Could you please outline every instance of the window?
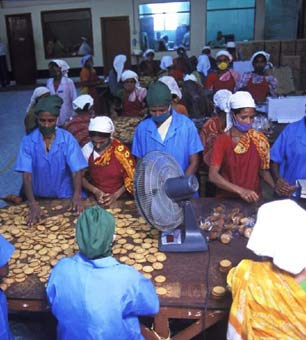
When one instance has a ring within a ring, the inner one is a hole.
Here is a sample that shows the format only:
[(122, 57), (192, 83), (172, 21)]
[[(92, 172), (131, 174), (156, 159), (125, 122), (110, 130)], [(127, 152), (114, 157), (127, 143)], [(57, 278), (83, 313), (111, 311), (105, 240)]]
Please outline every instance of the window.
[(185, 1), (183, 2), (173, 2), (155, 3), (139, 5), (140, 34), (141, 48), (144, 50), (148, 48), (154, 49), (156, 51), (163, 51), (176, 49), (179, 45), (184, 45), (188, 50), (190, 45), (190, 1)]
[(93, 46), (91, 17), (91, 13), (90, 9), (83, 8), (85, 9), (72, 10), (52, 11), (42, 12), (41, 17), (43, 33), (45, 56), (47, 58), (78, 57), (87, 54), (93, 54)]
[[(207, 30), (206, 41), (214, 46), (216, 40), (217, 32), (221, 31), (224, 38), (223, 42), (232, 41), (254, 40), (254, 34), (255, 6), (255, 0), (207, 0)], [(215, 46), (219, 48), (223, 46)]]

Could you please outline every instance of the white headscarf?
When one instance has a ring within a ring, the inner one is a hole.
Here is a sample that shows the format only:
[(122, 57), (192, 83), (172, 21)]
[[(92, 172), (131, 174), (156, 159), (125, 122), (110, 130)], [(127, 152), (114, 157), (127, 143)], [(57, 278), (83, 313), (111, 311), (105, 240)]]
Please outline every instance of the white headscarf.
[(264, 51), (258, 51), (254, 53), (251, 58), (251, 63), (253, 64), (254, 59), (259, 55), (263, 55), (266, 59), (267, 63), (268, 62), (270, 58), (270, 54)]
[(143, 57), (146, 58), (147, 58), (147, 57), (149, 53), (153, 53), (155, 56), (155, 51), (152, 49), (148, 49), (143, 53)]
[(158, 79), (158, 80), (167, 85), (171, 93), (171, 94), (175, 94), (180, 99), (182, 98), (182, 94), (175, 79), (171, 76), (164, 76)]
[(258, 211), (257, 220), (247, 246), (250, 249), (256, 254), (260, 256), (267, 256), (272, 258), (275, 265), (280, 268), (292, 274), (296, 275), (302, 271), (306, 266), (306, 253), (305, 249), (306, 229), (306, 211), (300, 207), (297, 203), (288, 199), (271, 202), (262, 205)]
[(89, 131), (94, 131), (104, 133), (110, 133), (111, 135), (114, 133), (115, 129), (113, 122), (109, 117), (105, 116), (97, 116), (97, 117), (90, 119), (89, 125), (88, 128)]
[(229, 108), (231, 109), (250, 108), (255, 108), (256, 106), (254, 100), (252, 96), (249, 92), (243, 91), (237, 91), (237, 92), (231, 95), (229, 99)]
[(218, 108), (226, 113), (226, 126), (225, 131), (229, 130), (232, 126), (233, 125), (231, 116), (230, 111), (229, 103), (229, 99), (232, 94), (232, 92), (226, 89), (221, 89), (216, 92), (213, 98), (214, 105)]
[(230, 41), (226, 43), (226, 48), (236, 48), (236, 43), (232, 41)]
[(43, 95), (49, 93), (50, 95), (50, 90), (46, 87), (39, 87), (35, 88), (31, 97), (30, 102), (27, 108), (27, 112), (26, 110), (27, 113), (35, 103), (36, 104), (37, 99)]
[(123, 71), (125, 62), (126, 62), (127, 58), (125, 55), (121, 54), (115, 57), (113, 62), (113, 66), (117, 74), (117, 82), (119, 82), (121, 78), (121, 75)]
[(73, 102), (72, 105), (73, 105), (73, 109), (75, 110), (79, 109), (83, 110), (86, 104), (89, 104), (89, 108), (91, 108), (93, 106), (94, 102), (93, 98), (89, 95), (87, 94), (86, 94), (78, 96)]
[(191, 80), (195, 82), (198, 82), (196, 76), (193, 74), (186, 74), (183, 79), (185, 81)]
[(169, 67), (173, 65), (173, 60), (172, 56), (163, 56), (160, 63), (160, 67), (162, 70), (166, 70)]
[(128, 79), (134, 79), (138, 84), (138, 75), (134, 72), (130, 70), (125, 70), (121, 75), (121, 81), (123, 82), (127, 80)]
[(51, 61), (54, 62), (59, 68), (60, 66), (61, 71), (63, 76), (68, 77), (68, 72), (70, 68), (70, 67), (66, 61), (59, 59), (55, 59)]
[(207, 49), (208, 50), (212, 51), (211, 50), (211, 47), (209, 45), (205, 45), (202, 49), (202, 51)]
[(198, 57), (197, 71), (203, 73), (204, 76), (207, 76), (208, 71), (211, 67), (211, 65), (208, 56), (204, 54), (203, 54)]
[(225, 57), (229, 58), (229, 60), (231, 63), (233, 59), (232, 55), (227, 51), (225, 50), (221, 50), (217, 52), (216, 55), (216, 59), (220, 56), (227, 56)]

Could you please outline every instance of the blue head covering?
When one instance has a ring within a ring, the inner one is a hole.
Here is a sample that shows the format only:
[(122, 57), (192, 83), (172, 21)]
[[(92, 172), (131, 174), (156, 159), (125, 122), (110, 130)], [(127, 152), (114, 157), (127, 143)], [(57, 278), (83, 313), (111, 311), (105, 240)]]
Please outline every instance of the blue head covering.
[(0, 267), (2, 267), (7, 264), (15, 249), (13, 245), (9, 242), (0, 234)]
[(81, 66), (84, 67), (87, 61), (88, 60), (93, 57), (92, 56), (91, 54), (88, 54), (84, 56), (81, 58)]

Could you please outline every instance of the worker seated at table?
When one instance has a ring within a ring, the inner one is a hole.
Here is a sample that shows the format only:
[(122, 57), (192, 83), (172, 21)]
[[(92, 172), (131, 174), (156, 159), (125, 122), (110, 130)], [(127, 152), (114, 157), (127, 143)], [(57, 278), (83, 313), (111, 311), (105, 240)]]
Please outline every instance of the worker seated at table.
[(232, 293), (233, 301), (230, 312), (227, 334), (227, 340), (250, 339), (304, 339), (306, 332), (306, 254), (305, 249), (306, 227), (306, 212), (294, 201), (287, 199), (272, 202), (265, 204), (259, 208), (257, 220), (247, 246), (251, 250), (257, 255), (263, 256), (262, 261), (243, 260), (228, 273), (227, 281)]
[(172, 97), (171, 105), (174, 110), (178, 113), (184, 114), (184, 115), (188, 116), (188, 114), (186, 106), (181, 102), (182, 98), (182, 94), (180, 89), (179, 88), (177, 83), (173, 77), (169, 76), (164, 76), (158, 79), (160, 81), (166, 85), (167, 85), (171, 93)]
[(63, 128), (70, 132), (76, 139), (81, 147), (90, 141), (88, 130), (89, 120), (95, 116), (94, 105), (94, 101), (92, 97), (88, 94), (84, 94), (76, 98), (73, 102), (73, 107), (77, 115), (74, 117), (63, 126)]
[(38, 87), (34, 90), (30, 100), (30, 102), (27, 108), (25, 117), (24, 122), (26, 134), (28, 134), (38, 127), (36, 118), (37, 118), (34, 112), (35, 105), (36, 105), (38, 101), (42, 98), (50, 95), (50, 91), (47, 87), (41, 86), (43, 87)]
[(301, 120), (287, 125), (279, 135), (271, 149), (271, 156), (272, 164), (271, 166), (272, 174), (276, 183), (275, 191), (278, 196), (289, 197), (297, 194), (296, 180), (301, 179), (306, 179), (306, 120), (304, 116)]
[(194, 70), (193, 66), (190, 61), (188, 55), (187, 55), (185, 47), (181, 46), (179, 47), (178, 47), (176, 51), (177, 53), (177, 57), (173, 59), (173, 69), (172, 76), (178, 81), (182, 81), (185, 74), (190, 74)]
[[(160, 70), (158, 73), (158, 78), (162, 77), (163, 76), (173, 76), (174, 78), (173, 71), (173, 60), (172, 56), (166, 56), (168, 55), (164, 56), (163, 56), (160, 61)], [(177, 82), (177, 79), (176, 80)]]
[[(4, 291), (0, 288), (0, 339), (6, 340), (10, 340), (14, 339), (13, 335), (12, 335), (9, 327), (8, 316), (8, 309), (6, 297)], [(8, 263), (15, 249), (13, 245), (9, 242), (0, 234), (0, 281), (8, 275), (9, 271), (9, 267)]]
[(154, 60), (155, 54), (154, 50), (152, 49), (147, 49), (143, 54), (144, 60), (142, 60), (139, 66), (139, 75), (141, 76), (154, 77), (152, 78), (156, 77), (159, 71), (159, 65), (158, 61)]
[(197, 78), (195, 74), (191, 74), (189, 75), (185, 75), (184, 80), (182, 86), (182, 101), (186, 106), (189, 117), (197, 119), (206, 116), (210, 115), (210, 105), (204, 89), (201, 84), (201, 80)]
[(115, 97), (117, 96), (118, 91), (122, 89), (123, 87), (121, 81), (121, 76), (125, 68), (125, 64), (127, 59), (126, 55), (120, 54), (116, 56), (115, 57), (113, 61), (113, 66), (109, 73), (108, 80), (109, 87), (111, 95)]
[(247, 72), (243, 74), (240, 80), (237, 84), (236, 89), (250, 92), (254, 99), (257, 104), (261, 104), (266, 102), (267, 96), (276, 97), (277, 95), (277, 79), (273, 76), (267, 74), (267, 66), (270, 58), (270, 54), (264, 51), (258, 51), (252, 55), (251, 60), (254, 70), (251, 72)]
[(16, 164), (15, 170), (22, 173), (23, 177), (23, 187), (30, 209), (30, 213), (28, 217), (28, 223), (31, 224), (39, 221), (42, 216), (42, 211), (35, 197), (54, 198), (71, 198), (72, 209), (77, 212), (82, 211), (81, 193), (82, 169), (86, 168), (87, 164), (77, 140), (67, 131), (61, 128), (56, 128), (56, 123), (63, 100), (55, 94), (41, 99), (35, 107), (35, 113), (37, 116), (38, 128), (22, 139)]
[(230, 64), (233, 59), (231, 55), (228, 51), (222, 50), (216, 53), (216, 62), (218, 70), (214, 72), (209, 73), (206, 79), (205, 84), (205, 88), (213, 92), (214, 93), (221, 89), (226, 89), (232, 92), (234, 92), (235, 87), (239, 80), (239, 73), (235, 71), (230, 68)]
[(229, 112), (228, 100), (232, 94), (229, 90), (220, 90), (215, 93), (213, 98), (214, 104), (214, 116), (205, 121), (200, 132), (200, 137), (204, 148), (203, 155), (203, 161), (206, 166), (210, 166), (210, 160), (211, 154), (213, 147), (215, 141), (218, 136), (228, 130), (232, 125)]
[(202, 54), (198, 57), (197, 67), (197, 71), (200, 76), (202, 86), (203, 85), (204, 85), (209, 71), (211, 68), (211, 66), (208, 55)]
[[(215, 58), (211, 56), (211, 47), (207, 45), (206, 45), (202, 48), (201, 55), (206, 55), (209, 59), (210, 65), (210, 69), (212, 70), (216, 70), (217, 68), (216, 62)], [(199, 57), (200, 59), (200, 56)]]
[(154, 150), (167, 152), (176, 160), (186, 175), (191, 175), (196, 173), (199, 165), (199, 154), (203, 149), (197, 130), (193, 122), (187, 117), (176, 112), (171, 105), (172, 98), (170, 90), (164, 83), (158, 81), (151, 84), (148, 90), (147, 98), (147, 102), (149, 109), (150, 117), (140, 122), (136, 129), (133, 140), (132, 149), (132, 153), (135, 157), (140, 158), (144, 157), (147, 153)]
[(93, 98), (94, 102), (94, 109), (97, 114), (101, 114), (103, 113), (100, 107), (100, 99), (96, 88), (97, 86), (102, 84), (102, 82), (99, 78), (94, 67), (93, 61), (93, 57), (91, 54), (87, 54), (81, 58), (81, 64), (82, 68), (80, 74), (81, 91), (80, 89), (81, 94), (88, 94)]
[(115, 131), (114, 124), (110, 118), (105, 116), (99, 116), (90, 120), (88, 129), (91, 141), (82, 148), (83, 154), (88, 163), (88, 169), (84, 174), (82, 182), (84, 189), (94, 194), (98, 203), (105, 207), (109, 207), (125, 193), (133, 194), (133, 181), (135, 169), (135, 161), (128, 148), (118, 140), (112, 137)]
[(120, 99), (122, 103), (122, 116), (133, 116), (131, 117), (139, 116), (143, 116), (145, 107), (146, 106), (145, 102), (145, 98), (147, 93), (146, 89), (141, 87), (138, 80), (138, 75), (134, 72), (130, 70), (127, 70), (122, 73), (121, 78), (123, 85), (123, 89), (118, 91), (117, 95)]
[(159, 310), (159, 300), (152, 282), (131, 266), (119, 263), (112, 255), (111, 249), (115, 230), (115, 220), (113, 215), (99, 206), (96, 205), (85, 210), (78, 219), (76, 229), (76, 238), (80, 251), (74, 256), (61, 259), (53, 269), (50, 275), (46, 290), (51, 309), (58, 322), (57, 331), (57, 338), (78, 340), (91, 339), (144, 339), (141, 333), (138, 317), (142, 315), (156, 315)]
[(248, 92), (238, 91), (229, 98), (229, 105), (233, 126), (227, 131), (217, 137), (214, 143), (210, 159), (209, 176), (209, 180), (217, 186), (217, 196), (222, 197), (239, 197), (248, 202), (257, 202), (261, 197), (260, 177), (262, 177), (265, 182), (274, 189), (274, 182), (269, 171), (270, 161), (270, 149), (268, 140), (264, 134), (252, 129), (255, 113), (255, 103), (252, 97)]

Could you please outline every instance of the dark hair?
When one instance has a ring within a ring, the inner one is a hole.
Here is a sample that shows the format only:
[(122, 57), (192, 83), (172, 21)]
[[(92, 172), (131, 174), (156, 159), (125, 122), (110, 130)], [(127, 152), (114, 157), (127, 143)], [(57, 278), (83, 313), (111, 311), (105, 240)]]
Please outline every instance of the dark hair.
[(239, 108), (237, 109), (231, 109), (231, 110), (235, 116), (236, 115), (239, 114), (241, 111), (242, 110), (245, 108)]

